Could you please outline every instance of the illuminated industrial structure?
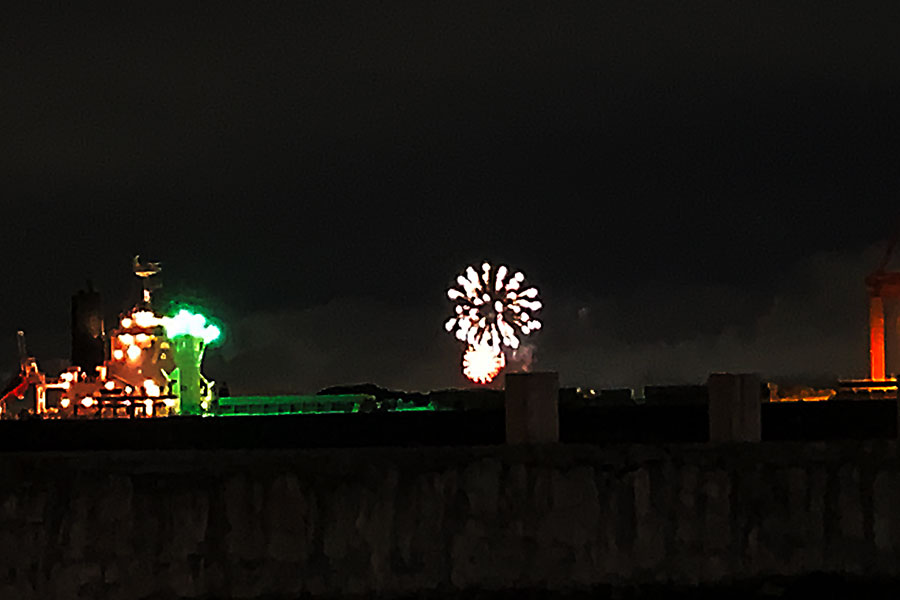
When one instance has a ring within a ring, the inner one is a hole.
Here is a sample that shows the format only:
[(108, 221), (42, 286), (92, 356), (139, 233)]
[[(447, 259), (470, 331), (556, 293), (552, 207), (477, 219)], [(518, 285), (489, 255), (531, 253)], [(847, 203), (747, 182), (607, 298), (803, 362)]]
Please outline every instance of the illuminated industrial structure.
[[(108, 354), (98, 356), (93, 345), (103, 340), (103, 324), (94, 322), (99, 318), (99, 301), (91, 289), (73, 297), (73, 365), (56, 378), (50, 378), (38, 369), (37, 361), (27, 353), (23, 331), (18, 333), (20, 371), (0, 395), (0, 414), (5, 418), (36, 417), (58, 418), (81, 417), (149, 417), (203, 413), (211, 406), (214, 385), (201, 374), (202, 357), (206, 346), (220, 337), (220, 330), (202, 315), (183, 309), (171, 316), (160, 315), (153, 309), (151, 277), (161, 272), (158, 263), (141, 264), (135, 256), (132, 270), (142, 281), (142, 297), (139, 303), (120, 317), (118, 326), (108, 337)], [(86, 319), (92, 326), (82, 326)]]
[(72, 295), (72, 365), (54, 379), (41, 371), (35, 358), (27, 352), (24, 332), (18, 331), (19, 370), (7, 386), (0, 391), (0, 419), (40, 418), (45, 419), (81, 418), (140, 418), (182, 415), (218, 416), (366, 412), (386, 410), (408, 412), (433, 408), (400, 400), (379, 398), (369, 393), (348, 393), (305, 396), (217, 396), (214, 384), (203, 375), (201, 366), (206, 348), (221, 337), (220, 328), (202, 315), (186, 307), (179, 307), (167, 315), (160, 314), (153, 306), (153, 291), (159, 287), (152, 279), (162, 271), (159, 263), (143, 263), (135, 256), (132, 271), (141, 280), (141, 297), (137, 304), (118, 318), (117, 326), (108, 333), (104, 331), (103, 312), (99, 294), (88, 283), (88, 289)]
[(879, 267), (865, 279), (869, 295), (870, 365), (870, 380), (875, 381), (885, 381), (888, 375), (886, 367), (886, 334), (892, 340), (900, 336), (897, 319), (892, 319), (888, 321), (886, 330), (885, 311), (885, 299), (900, 299), (900, 272), (886, 270), (889, 261), (896, 241), (891, 243)]
[[(898, 392), (898, 386), (894, 362), (899, 358), (900, 350), (900, 320), (895, 310), (900, 299), (900, 272), (887, 270), (893, 251), (900, 237), (900, 229), (888, 245), (879, 265), (865, 280), (869, 301), (869, 377), (865, 379), (841, 380), (836, 399), (896, 399)], [(889, 365), (887, 349), (892, 350)]]

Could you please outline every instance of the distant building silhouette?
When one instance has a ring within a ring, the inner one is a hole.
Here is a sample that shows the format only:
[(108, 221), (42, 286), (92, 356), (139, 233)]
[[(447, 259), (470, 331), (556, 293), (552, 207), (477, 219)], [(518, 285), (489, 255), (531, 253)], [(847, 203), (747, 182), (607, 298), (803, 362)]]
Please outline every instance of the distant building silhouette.
[(96, 373), (96, 367), (102, 365), (105, 357), (105, 336), (102, 301), (100, 293), (94, 290), (92, 284), (88, 281), (86, 290), (79, 291), (72, 296), (71, 313), (72, 318), (71, 325), (71, 365), (80, 367), (87, 375), (92, 376)]

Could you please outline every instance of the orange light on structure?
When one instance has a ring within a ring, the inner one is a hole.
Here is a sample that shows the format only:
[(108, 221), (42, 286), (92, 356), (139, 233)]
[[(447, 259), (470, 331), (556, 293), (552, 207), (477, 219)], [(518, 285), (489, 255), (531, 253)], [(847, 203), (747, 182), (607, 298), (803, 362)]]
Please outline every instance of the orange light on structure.
[(884, 336), (885, 330), (884, 307), (882, 298), (878, 296), (870, 296), (870, 312), (869, 317), (870, 339), (870, 379), (877, 381), (882, 381), (886, 379), (885, 355), (885, 341)]
[(159, 386), (151, 379), (146, 379), (144, 382), (144, 389), (147, 396), (155, 397), (159, 396), (161, 391)]
[(832, 399), (836, 396), (836, 390), (830, 389), (823, 389), (801, 388), (800, 389), (788, 390), (783, 393), (775, 393), (770, 396), (770, 402), (816, 402), (828, 401)]
[(141, 348), (135, 345), (129, 345), (126, 351), (127, 358), (131, 361), (136, 361), (141, 355)]
[(136, 325), (141, 328), (146, 329), (152, 328), (162, 324), (162, 320), (151, 311), (140, 311), (133, 313), (132, 317)]
[(885, 356), (885, 347), (887, 342), (893, 345), (900, 334), (900, 328), (896, 319), (885, 322), (885, 298), (896, 302), (900, 297), (900, 272), (886, 270), (889, 264), (894, 247), (900, 238), (896, 236), (889, 246), (878, 268), (866, 278), (865, 282), (869, 295), (870, 367), (870, 380), (877, 381), (888, 381), (888, 370), (895, 372), (898, 365), (888, 365)]

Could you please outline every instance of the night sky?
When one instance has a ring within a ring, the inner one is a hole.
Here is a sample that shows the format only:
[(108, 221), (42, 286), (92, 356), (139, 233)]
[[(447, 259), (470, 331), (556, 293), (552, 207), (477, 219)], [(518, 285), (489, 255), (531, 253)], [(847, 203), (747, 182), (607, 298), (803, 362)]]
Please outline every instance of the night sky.
[(703, 381), (714, 370), (758, 371), (766, 377), (815, 381), (865, 374), (867, 354), (865, 275), (874, 268), (900, 217), (900, 4), (806, 2), (492, 3), (345, 3), (326, 1), (221, 8), (220, 4), (97, 10), (84, 6), (0, 17), (0, 175), (3, 291), (0, 295), (0, 375), (16, 369), (15, 330), (26, 330), (31, 351), (48, 371), (68, 357), (70, 295), (92, 278), (112, 317), (138, 299), (129, 261), (135, 253), (163, 263), (161, 301), (192, 299), (224, 322), (227, 341), (207, 353), (206, 372), (233, 392), (313, 392), (327, 385), (371, 381), (385, 386), (425, 390), (466, 384), (458, 369), (461, 346), (441, 328), (452, 308), (443, 291), (466, 265), (487, 259), (521, 269), (543, 295), (545, 329), (530, 339), (534, 369), (559, 369), (562, 384), (608, 387)]

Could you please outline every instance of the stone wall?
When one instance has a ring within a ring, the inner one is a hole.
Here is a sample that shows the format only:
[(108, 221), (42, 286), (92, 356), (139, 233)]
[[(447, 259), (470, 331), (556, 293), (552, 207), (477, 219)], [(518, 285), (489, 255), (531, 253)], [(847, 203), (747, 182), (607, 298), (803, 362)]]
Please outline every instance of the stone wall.
[(0, 598), (288, 598), (368, 594), (410, 596), (426, 591), (448, 597), (466, 590), (518, 589), (567, 591), (640, 584), (717, 584), (777, 575), (798, 576), (821, 571), (890, 579), (900, 575), (900, 467), (895, 442), (831, 444), (768, 443), (726, 445), (505, 447), (307, 451), (150, 452), (0, 455)]

